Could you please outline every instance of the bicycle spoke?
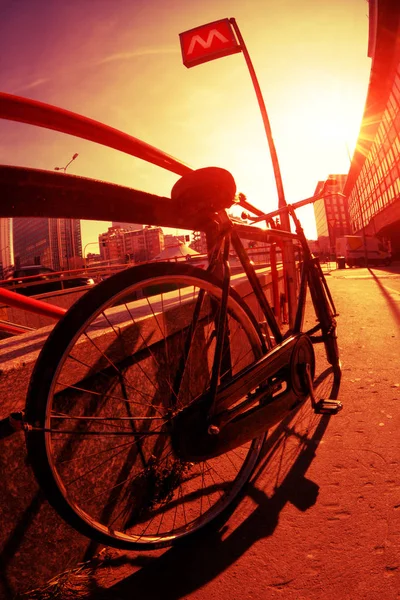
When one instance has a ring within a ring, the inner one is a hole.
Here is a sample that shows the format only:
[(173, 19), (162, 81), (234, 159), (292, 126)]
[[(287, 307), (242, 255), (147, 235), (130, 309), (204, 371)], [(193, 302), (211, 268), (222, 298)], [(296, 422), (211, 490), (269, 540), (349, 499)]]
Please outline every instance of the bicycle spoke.
[[(90, 365), (87, 364), (83, 362), (83, 361), (72, 355), (69, 355), (68, 358), (69, 359), (74, 361), (89, 369), (90, 369)], [(111, 378), (105, 374), (103, 370), (97, 374), (107, 377), (110, 381)], [(154, 390), (156, 387), (153, 382), (149, 379), (150, 383), (154, 386)], [(133, 392), (137, 391), (133, 386), (132, 388)], [(58, 380), (56, 385), (60, 385)], [(118, 376), (120, 374), (118, 370), (117, 372)]]
[[(74, 385), (70, 385), (59, 380), (58, 379), (57, 384), (63, 388), (69, 388), (74, 390), (79, 391), (92, 395), (100, 397), (104, 397), (111, 400), (116, 400), (121, 401), (121, 397), (108, 394), (102, 394), (101, 392), (97, 392), (93, 390)], [(133, 405), (138, 405), (142, 406), (143, 402), (136, 401), (127, 399), (124, 398), (124, 402), (127, 402)], [(153, 406), (150, 403), (146, 406)], [(138, 389), (136, 393), (141, 393)], [(149, 396), (150, 399), (150, 395)]]
[[(138, 271), (145, 275), (133, 284), (120, 284), (120, 290), (109, 279), (100, 286), (109, 290), (109, 299), (92, 309), (90, 295), (82, 297), (81, 305), (89, 305), (75, 310), (77, 324), (65, 330), (71, 339), (56, 366), (48, 397), (42, 432), (51, 461), (49, 473), (66, 502), (62, 510), (68, 515), (74, 514), (97, 536), (112, 545), (127, 544), (133, 546), (163, 544), (194, 531), (211, 521), (226, 508), (243, 485), (254, 467), (260, 447), (247, 444), (242, 450), (235, 449), (223, 455), (193, 462), (181, 460), (173, 437), (180, 422), (178, 414), (207, 393), (214, 361), (221, 288), (208, 280), (208, 275), (191, 276), (192, 268), (172, 268), (168, 265), (151, 265)], [(244, 307), (236, 300), (228, 299), (224, 372), (219, 373), (219, 380), (236, 374), (258, 357), (260, 345)], [(166, 275), (154, 280), (155, 295), (150, 292), (152, 281), (147, 273), (154, 270)], [(120, 273), (121, 283), (130, 273)], [(54, 340), (55, 353), (60, 351)]]

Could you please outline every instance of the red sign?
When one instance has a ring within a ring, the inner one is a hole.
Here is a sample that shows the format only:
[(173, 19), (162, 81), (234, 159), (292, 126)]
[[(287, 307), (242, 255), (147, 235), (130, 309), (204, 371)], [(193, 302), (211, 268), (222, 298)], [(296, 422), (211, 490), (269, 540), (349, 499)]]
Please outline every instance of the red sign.
[(237, 41), (230, 23), (229, 19), (223, 19), (187, 31), (179, 34), (184, 65), (189, 68), (202, 63), (236, 53), (240, 52), (241, 48)]

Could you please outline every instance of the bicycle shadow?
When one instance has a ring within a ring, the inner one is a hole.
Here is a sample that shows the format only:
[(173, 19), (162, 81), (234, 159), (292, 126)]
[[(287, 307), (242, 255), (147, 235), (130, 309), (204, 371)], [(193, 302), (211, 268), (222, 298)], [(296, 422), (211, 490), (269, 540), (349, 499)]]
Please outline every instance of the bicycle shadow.
[[(288, 501), (304, 512), (316, 503), (319, 491), (318, 484), (306, 478), (306, 473), (314, 458), (316, 449), (326, 430), (331, 417), (315, 415), (308, 402), (297, 409), (275, 428), (266, 441), (258, 467), (245, 491), (245, 496), (228, 524), (221, 530), (202, 534), (191, 541), (168, 550), (158, 557), (146, 555), (132, 560), (126, 556), (126, 563), (141, 568), (107, 590), (96, 584), (91, 597), (118, 600), (125, 600), (135, 597), (148, 599), (159, 598), (174, 600), (185, 598), (191, 593), (216, 578), (239, 559), (256, 542), (273, 534), (278, 523), (280, 513)], [(316, 382), (317, 394), (337, 398), (340, 381), (335, 381), (330, 367), (320, 374)], [(122, 557), (118, 557), (115, 564), (121, 564)]]

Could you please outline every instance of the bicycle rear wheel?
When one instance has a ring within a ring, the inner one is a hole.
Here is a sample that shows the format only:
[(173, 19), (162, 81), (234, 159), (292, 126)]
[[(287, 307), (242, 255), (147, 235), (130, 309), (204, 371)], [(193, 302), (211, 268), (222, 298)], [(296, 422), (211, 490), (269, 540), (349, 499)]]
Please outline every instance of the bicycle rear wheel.
[[(119, 273), (87, 292), (68, 312), (51, 333), (36, 364), (28, 392), (26, 416), (34, 429), (27, 434), (27, 448), (34, 472), (49, 501), (66, 521), (83, 534), (102, 543), (126, 549), (148, 549), (168, 545), (197, 531), (225, 514), (251, 475), (261, 449), (263, 437), (216, 458), (193, 463), (181, 461), (175, 452), (170, 438), (174, 416), (208, 388), (215, 349), (215, 330), (222, 291), (219, 282), (203, 271), (189, 266), (157, 263), (135, 267)], [(228, 304), (229, 361), (229, 372), (220, 374), (226, 379), (236, 374), (261, 355), (261, 340), (254, 318), (233, 289)]]

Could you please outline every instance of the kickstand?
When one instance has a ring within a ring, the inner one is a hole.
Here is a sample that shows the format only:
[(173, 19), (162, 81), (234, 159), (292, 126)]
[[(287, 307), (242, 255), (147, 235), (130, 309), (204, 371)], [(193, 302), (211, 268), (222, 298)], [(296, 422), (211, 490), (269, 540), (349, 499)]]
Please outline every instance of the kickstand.
[(339, 401), (331, 399), (321, 399), (317, 401), (314, 392), (313, 382), (312, 380), (310, 367), (309, 363), (305, 363), (305, 374), (309, 390), (310, 397), (313, 410), (317, 414), (329, 414), (333, 415), (338, 413), (343, 407), (342, 403)]

